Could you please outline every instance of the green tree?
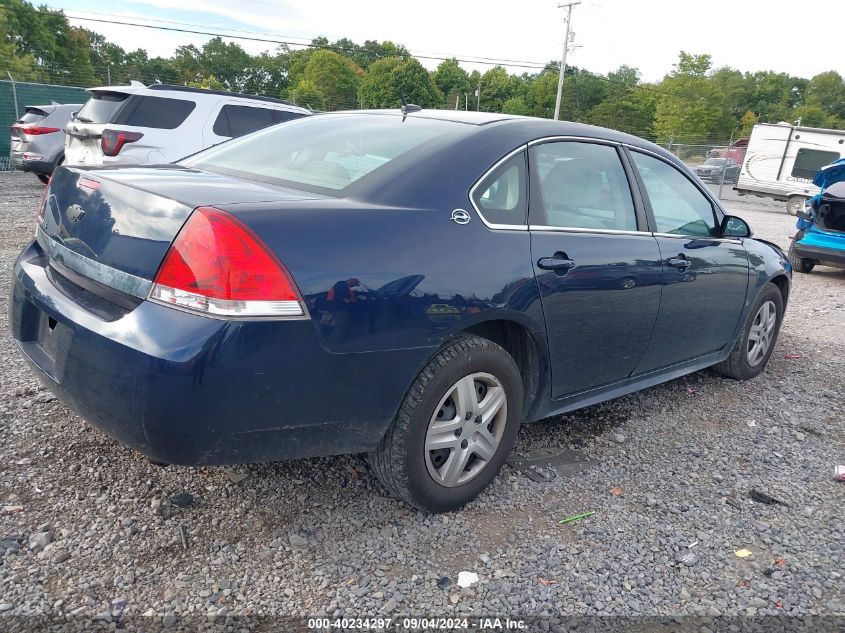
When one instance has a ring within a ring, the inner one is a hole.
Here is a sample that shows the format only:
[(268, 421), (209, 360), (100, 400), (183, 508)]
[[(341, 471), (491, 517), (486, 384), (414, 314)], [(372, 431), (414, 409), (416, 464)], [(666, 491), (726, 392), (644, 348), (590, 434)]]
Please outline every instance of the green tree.
[(309, 102), (313, 108), (327, 110), (336, 110), (356, 107), (356, 92), (361, 70), (349, 59), (332, 50), (324, 49), (314, 51), (309, 57), (302, 76), (294, 90), (294, 95), (297, 102)]
[(516, 96), (508, 99), (503, 103), (502, 110), (503, 113), (527, 116), (529, 111), (527, 103), (522, 96)]
[(442, 103), (443, 97), (427, 70), (414, 58), (389, 57), (373, 63), (362, 80), (359, 91), (360, 100), (364, 107), (384, 108), (400, 106), (402, 95), (409, 102), (425, 108), (436, 107)]
[(252, 58), (239, 44), (224, 42), (221, 37), (214, 37), (203, 45), (198, 59), (201, 75), (194, 80), (199, 82), (212, 75), (229, 90), (239, 92), (243, 90), (247, 81), (251, 66)]
[(835, 71), (829, 71), (817, 75), (810, 79), (806, 89), (806, 105), (818, 106), (826, 113), (840, 119), (845, 119), (845, 82), (840, 74)]
[(654, 125), (654, 129), (658, 142), (665, 143), (673, 139), (677, 142), (696, 144), (704, 144), (711, 141), (725, 115), (724, 96), (707, 76), (710, 65), (710, 55), (692, 55), (682, 51), (674, 71), (663, 80), (660, 85), (661, 94), (656, 107)]
[(753, 127), (759, 120), (756, 114), (752, 110), (747, 110), (740, 119), (740, 130), (738, 134), (739, 137), (749, 137), (752, 131)]
[(434, 83), (444, 96), (445, 106), (449, 107), (457, 101), (464, 102), (463, 95), (471, 92), (469, 77), (465, 70), (461, 68), (455, 58), (442, 61), (432, 75)]
[(608, 73), (608, 96), (592, 109), (588, 121), (593, 124), (618, 130), (647, 138), (654, 138), (653, 123), (656, 107), (657, 95), (653, 87), (640, 85), (639, 80), (640, 75), (637, 69), (623, 65), (615, 71)]

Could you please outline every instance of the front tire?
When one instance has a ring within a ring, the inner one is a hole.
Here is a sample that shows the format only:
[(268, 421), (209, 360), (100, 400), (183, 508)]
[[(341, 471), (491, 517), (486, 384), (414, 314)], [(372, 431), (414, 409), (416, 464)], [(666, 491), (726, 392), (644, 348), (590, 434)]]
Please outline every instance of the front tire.
[(767, 283), (760, 293), (752, 309), (740, 335), (734, 345), (728, 358), (714, 366), (714, 370), (725, 376), (739, 380), (748, 380), (757, 376), (763, 371), (775, 347), (784, 312), (783, 298), (778, 287), (771, 283)]
[(464, 334), (448, 341), (420, 372), (405, 397), (397, 415), (378, 448), (369, 454), (369, 461), (376, 475), (391, 494), (417, 508), (432, 512), (446, 512), (458, 509), (473, 499), (494, 480), (513, 446), (522, 416), (523, 392), (520, 373), (512, 357), (496, 343), (473, 335)]
[(797, 252), (795, 246), (796, 242), (800, 241), (804, 236), (803, 232), (799, 232), (793, 239), (788, 252), (788, 258), (792, 266), (794, 271), (801, 273), (810, 273), (816, 264), (814, 260), (801, 257)]

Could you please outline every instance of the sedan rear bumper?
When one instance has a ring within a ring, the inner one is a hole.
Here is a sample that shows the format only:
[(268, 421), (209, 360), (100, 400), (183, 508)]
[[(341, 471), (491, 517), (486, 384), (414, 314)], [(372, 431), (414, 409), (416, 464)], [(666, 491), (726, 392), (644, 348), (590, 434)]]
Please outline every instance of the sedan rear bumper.
[(51, 267), (37, 242), (30, 244), (15, 263), (10, 310), (12, 332), (30, 366), (50, 390), (86, 420), (124, 444), (162, 462), (191, 465), (234, 464), (368, 451), (377, 446), (418, 368), (430, 351), (420, 349), (359, 354), (332, 354), (322, 347), (311, 321), (230, 321), (206, 318), (144, 300), (131, 310), (116, 306), (63, 278)]
[[(845, 268), (845, 250), (840, 250), (816, 246), (803, 245), (799, 242), (795, 244), (795, 253), (802, 258), (815, 260), (825, 265)], [(843, 245), (845, 245), (845, 239), (843, 239)]]

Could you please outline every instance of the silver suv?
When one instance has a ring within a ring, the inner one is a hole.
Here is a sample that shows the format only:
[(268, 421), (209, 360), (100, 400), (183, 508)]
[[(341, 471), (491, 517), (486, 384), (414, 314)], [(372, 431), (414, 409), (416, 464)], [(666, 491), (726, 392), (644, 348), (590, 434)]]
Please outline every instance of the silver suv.
[(10, 160), (13, 168), (34, 173), (41, 181), (46, 183), (56, 167), (64, 162), (65, 137), (64, 128), (76, 112), (81, 108), (81, 104), (70, 104), (62, 105), (54, 103), (50, 105), (27, 106), (22, 117), (11, 126), (11, 139)]

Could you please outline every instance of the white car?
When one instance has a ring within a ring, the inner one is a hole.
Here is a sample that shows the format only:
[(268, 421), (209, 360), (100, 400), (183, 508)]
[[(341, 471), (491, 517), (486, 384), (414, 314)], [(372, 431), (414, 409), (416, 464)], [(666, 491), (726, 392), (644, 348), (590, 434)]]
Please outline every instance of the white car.
[(203, 149), (265, 127), (311, 114), (309, 110), (278, 99), (196, 88), (160, 84), (147, 86), (133, 80), (129, 86), (96, 87), (88, 90), (92, 96), (66, 126), (65, 163), (71, 165), (130, 164), (161, 164), (173, 162)]

